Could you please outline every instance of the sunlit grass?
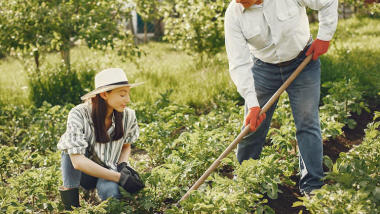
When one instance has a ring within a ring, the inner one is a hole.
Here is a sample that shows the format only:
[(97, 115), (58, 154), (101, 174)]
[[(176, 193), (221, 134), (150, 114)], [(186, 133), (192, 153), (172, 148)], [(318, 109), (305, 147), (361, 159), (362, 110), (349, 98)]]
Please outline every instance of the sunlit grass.
[[(345, 77), (348, 79), (353, 78), (357, 78), (360, 83), (360, 87), (365, 91), (365, 96), (374, 97), (380, 90), (380, 39), (379, 35), (380, 29), (380, 20), (365, 18), (352, 18), (347, 20), (339, 20), (338, 26), (335, 34), (330, 46), (328, 53), (321, 57), (322, 65), (322, 74), (321, 78), (322, 82), (339, 80)], [(315, 39), (319, 25), (313, 24), (311, 28)], [(323, 91), (327, 92), (324, 88)]]
[[(124, 60), (114, 51), (110, 50), (106, 52), (91, 50), (86, 47), (77, 47), (71, 50), (71, 62), (73, 66), (93, 68), (98, 71), (112, 67), (119, 67), (124, 69), (130, 82), (145, 82), (145, 84), (133, 89), (131, 93), (132, 102), (146, 102), (152, 105), (155, 100), (168, 90), (173, 90), (171, 101), (192, 106), (199, 109), (208, 108), (218, 101), (216, 96), (222, 92), (231, 94), (235, 97), (238, 97), (236, 89), (231, 80), (228, 71), (228, 62), (225, 51), (209, 60), (205, 60), (203, 65), (199, 64), (196, 58), (179, 51), (173, 50), (169, 44), (152, 42), (145, 45), (139, 45), (140, 49), (146, 51), (147, 55), (140, 58), (137, 64)], [(380, 90), (380, 38), (378, 34), (380, 30), (380, 20), (365, 18), (353, 18), (346, 20), (339, 20), (338, 28), (332, 41), (328, 53), (321, 57), (322, 65), (322, 82), (339, 80), (345, 78), (357, 78), (369, 97), (374, 97)], [(29, 90), (25, 65), (33, 66), (33, 62), (26, 63), (27, 59), (21, 61), (10, 57), (0, 60), (0, 105), (9, 103), (29, 105), (31, 102), (28, 97)], [(49, 53), (42, 56), (41, 61), (43, 65), (49, 64), (53, 66), (58, 65), (61, 61), (60, 53)], [(311, 24), (312, 34), (316, 37), (319, 23)], [(326, 94), (328, 90), (322, 89), (322, 95)]]
[[(106, 68), (115, 67), (119, 67), (124, 69), (130, 82), (144, 82), (146, 83), (131, 90), (131, 97), (132, 101), (137, 102), (145, 102), (153, 104), (155, 100), (168, 90), (173, 90), (170, 99), (175, 102), (192, 106), (199, 109), (206, 108), (215, 103), (215, 97), (223, 91), (236, 95), (236, 89), (229, 76), (227, 59), (225, 53), (219, 54), (203, 65), (198, 64), (196, 59), (184, 53), (172, 49), (169, 44), (152, 42), (146, 45), (141, 45), (139, 48), (148, 54), (140, 58), (138, 62), (134, 63), (128, 60), (124, 60), (111, 50), (106, 53), (102, 51), (91, 50), (85, 47), (77, 47), (71, 50), (71, 61), (73, 66), (84, 68), (85, 67), (91, 67), (98, 71)], [(1, 100), (16, 103), (21, 99), (28, 101), (28, 89), (21, 90), (20, 88), (28, 84), (27, 79), (27, 75), (19, 61), (14, 60), (7, 62), (5, 61), (0, 65), (2, 70), (1, 77), (9, 81), (2, 83), (2, 95)], [(61, 61), (61, 57), (59, 53), (51, 53), (43, 56), (41, 60), (42, 64), (58, 65)], [(23, 97), (6, 95), (10, 92), (17, 94), (22, 93)], [(9, 70), (18, 70), (17, 75), (13, 75)], [(22, 81), (17, 79), (16, 76), (21, 76)], [(16, 88), (12, 82), (18, 82)]]
[(24, 68), (20, 62), (20, 61), (16, 60), (12, 58), (8, 58), (6, 59), (2, 59), (0, 62), (0, 105), (5, 104), (26, 105), (30, 104), (29, 98), (29, 94), (27, 78)]

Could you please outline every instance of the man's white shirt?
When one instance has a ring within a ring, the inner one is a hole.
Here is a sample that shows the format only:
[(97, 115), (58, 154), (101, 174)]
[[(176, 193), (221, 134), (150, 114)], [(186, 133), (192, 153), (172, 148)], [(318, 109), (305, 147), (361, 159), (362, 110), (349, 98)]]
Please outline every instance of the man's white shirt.
[(319, 24), (319, 29), (317, 39), (330, 42), (335, 32), (338, 20), (338, 0), (264, 0), (261, 5), (255, 5), (246, 9), (234, 0), (232, 0), (226, 11), (225, 20), (225, 39), (226, 47), (229, 63), (229, 69), (232, 80), (235, 84), (239, 93), (245, 100), (249, 108), (259, 105), (256, 95), (254, 84), (253, 75), (251, 69), (253, 65), (251, 54), (264, 62), (271, 63), (275, 63), (284, 62), (295, 58), (305, 47), (310, 37), (309, 21), (306, 12), (306, 6), (314, 10), (318, 10)]

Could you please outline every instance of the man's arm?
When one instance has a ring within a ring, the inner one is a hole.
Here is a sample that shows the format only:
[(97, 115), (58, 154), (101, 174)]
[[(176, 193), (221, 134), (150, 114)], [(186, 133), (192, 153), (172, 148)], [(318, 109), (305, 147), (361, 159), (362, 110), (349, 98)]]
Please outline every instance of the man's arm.
[(317, 39), (325, 41), (330, 41), (332, 38), (335, 32), (337, 26), (338, 20), (338, 0), (298, 0), (299, 4), (303, 6), (306, 6), (314, 10), (318, 11), (319, 27), (318, 36), (317, 34)]
[(248, 45), (238, 24), (233, 15), (233, 11), (228, 9), (226, 13), (225, 20), (225, 41), (229, 64), (229, 69), (230, 75), (232, 80), (236, 86), (239, 93), (245, 100), (249, 108), (259, 105), (256, 94), (253, 77), (251, 70), (253, 63), (251, 59), (250, 52)]
[(319, 29), (317, 37), (305, 55), (307, 56), (313, 53), (313, 60), (317, 60), (319, 56), (325, 54), (328, 50), (329, 46), (329, 42), (332, 38), (335, 32), (337, 26), (338, 18), (338, 0), (298, 0), (299, 4), (303, 6), (307, 6), (314, 10), (318, 10), (319, 22)]

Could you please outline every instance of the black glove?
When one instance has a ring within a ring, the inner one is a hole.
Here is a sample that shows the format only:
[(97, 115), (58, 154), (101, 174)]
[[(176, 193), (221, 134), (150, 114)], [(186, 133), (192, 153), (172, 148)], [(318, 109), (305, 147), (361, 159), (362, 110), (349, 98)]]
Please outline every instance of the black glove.
[[(118, 182), (118, 183), (123, 189), (132, 194), (132, 193), (136, 192), (145, 187), (145, 186), (141, 180), (140, 176), (138, 175), (136, 171), (135, 171), (125, 163), (124, 162), (122, 163), (117, 166), (118, 170), (121, 174), (120, 178)], [(119, 165), (121, 165), (123, 164), (124, 167), (123, 168)], [(120, 172), (119, 170), (120, 167)]]
[(123, 162), (117, 165), (117, 171), (119, 172), (123, 171), (121, 170), (127, 166), (129, 165), (125, 162)]

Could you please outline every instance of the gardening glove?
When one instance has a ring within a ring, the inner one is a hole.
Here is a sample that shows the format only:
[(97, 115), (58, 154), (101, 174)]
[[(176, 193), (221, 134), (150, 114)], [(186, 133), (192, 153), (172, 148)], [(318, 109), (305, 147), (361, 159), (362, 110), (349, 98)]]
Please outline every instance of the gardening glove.
[(141, 180), (140, 176), (131, 168), (131, 167), (127, 166), (120, 171), (121, 175), (119, 180), (118, 183), (123, 189), (132, 194), (132, 193), (136, 192), (145, 187), (145, 186)]
[(250, 131), (256, 131), (256, 130), (265, 118), (266, 116), (266, 114), (264, 112), (260, 117), (259, 115), (260, 109), (261, 111), (260, 107), (256, 106), (249, 109), (249, 111), (245, 120), (245, 126), (250, 125)]
[(119, 172), (123, 171), (121, 170), (127, 166), (129, 165), (125, 162), (123, 162), (117, 165), (117, 171)]
[(313, 60), (317, 60), (319, 56), (325, 54), (328, 50), (330, 42), (331, 41), (324, 41), (317, 39), (312, 43), (312, 44), (308, 50), (306, 54), (306, 56), (307, 56), (313, 53), (313, 57), (312, 58)]

